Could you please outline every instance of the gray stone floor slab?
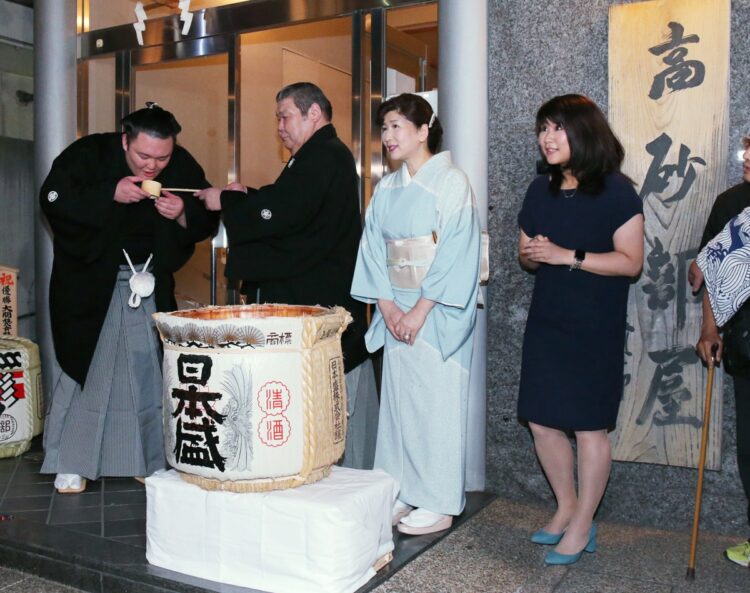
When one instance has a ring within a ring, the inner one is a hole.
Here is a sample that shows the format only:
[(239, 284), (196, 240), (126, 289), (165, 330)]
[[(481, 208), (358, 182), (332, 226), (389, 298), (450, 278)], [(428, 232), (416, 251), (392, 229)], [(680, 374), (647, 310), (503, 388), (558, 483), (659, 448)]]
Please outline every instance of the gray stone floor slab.
[[(25, 574), (17, 571), (13, 571), (18, 575), (16, 581), (11, 584), (5, 585), (0, 585), (0, 593), (84, 593), (79, 590), (64, 585)], [(5, 583), (7, 576), (0, 573), (0, 583)]]
[(403, 569), (374, 591), (378, 593), (750, 593), (750, 571), (729, 562), (723, 557), (723, 549), (741, 540), (743, 535), (730, 536), (706, 532), (700, 534), (698, 549), (695, 580), (689, 583), (685, 578), (689, 552), (690, 534), (611, 522), (600, 523), (597, 553), (584, 555), (578, 563), (567, 567), (547, 567), (543, 561), (547, 548), (532, 544), (528, 539), (530, 534), (546, 522), (551, 511), (536, 506), (502, 499), (497, 499), (474, 518)]
[(633, 579), (620, 579), (614, 580), (608, 575), (590, 573), (568, 569), (567, 574), (554, 589), (554, 593), (672, 593), (671, 585)]
[(28, 576), (23, 573), (12, 569), (0, 567), (0, 591), (4, 592), (9, 587), (13, 586), (22, 581)]

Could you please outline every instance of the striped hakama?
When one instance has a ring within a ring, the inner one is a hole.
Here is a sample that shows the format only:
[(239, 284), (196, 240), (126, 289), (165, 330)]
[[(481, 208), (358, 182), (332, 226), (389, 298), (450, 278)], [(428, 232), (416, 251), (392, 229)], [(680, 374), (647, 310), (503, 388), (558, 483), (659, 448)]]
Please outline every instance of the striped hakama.
[(377, 436), (379, 405), (372, 360), (369, 358), (345, 375), (347, 395), (348, 419), (345, 450), (341, 466), (356, 469), (373, 469)]
[(136, 310), (128, 306), (130, 269), (122, 265), (83, 389), (78, 383), (62, 371), (55, 379), (50, 407), (46, 419), (44, 436), (45, 458), (40, 473), (70, 473), (93, 479), (103, 476), (146, 476), (166, 466), (163, 440), (161, 350), (151, 316), (155, 311), (154, 295), (144, 299)]

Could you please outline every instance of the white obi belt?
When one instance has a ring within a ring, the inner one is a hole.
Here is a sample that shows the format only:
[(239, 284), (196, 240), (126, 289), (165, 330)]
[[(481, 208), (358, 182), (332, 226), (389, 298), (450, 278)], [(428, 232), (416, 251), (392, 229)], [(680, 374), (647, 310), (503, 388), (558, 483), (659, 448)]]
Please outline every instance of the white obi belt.
[(437, 248), (434, 234), (410, 238), (386, 240), (387, 264), (390, 283), (395, 287), (402, 289), (419, 289), (428, 272), (431, 265), (435, 258)]

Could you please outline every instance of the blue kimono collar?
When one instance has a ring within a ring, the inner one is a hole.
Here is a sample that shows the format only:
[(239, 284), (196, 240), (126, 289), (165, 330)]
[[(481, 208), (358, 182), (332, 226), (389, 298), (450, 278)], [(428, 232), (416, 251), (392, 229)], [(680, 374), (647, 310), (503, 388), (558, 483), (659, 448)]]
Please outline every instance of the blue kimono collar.
[[(452, 166), (451, 151), (443, 151), (434, 155), (426, 162), (420, 168), (414, 176), (414, 178), (419, 178), (423, 176), (430, 176), (437, 170), (446, 166)], [(407, 164), (404, 162), (400, 170), (402, 184), (407, 185), (411, 182), (412, 178), (408, 170)]]

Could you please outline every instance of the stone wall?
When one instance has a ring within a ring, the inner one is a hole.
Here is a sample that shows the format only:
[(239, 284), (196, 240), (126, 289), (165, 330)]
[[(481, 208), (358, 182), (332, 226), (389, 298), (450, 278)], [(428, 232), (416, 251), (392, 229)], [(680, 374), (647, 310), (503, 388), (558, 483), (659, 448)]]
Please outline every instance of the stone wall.
[[(525, 0), (490, 0), (488, 17), (489, 37), (490, 150), (489, 165), (489, 223), (492, 240), (492, 278), (490, 288), (488, 361), (488, 488), (505, 497), (537, 501), (552, 508), (552, 495), (534, 455), (530, 433), (517, 421), (516, 410), (523, 331), (534, 279), (517, 265), (517, 215), (527, 186), (534, 176), (538, 154), (533, 127), (536, 110), (545, 100), (564, 93), (582, 93), (592, 98), (606, 113), (608, 100), (608, 8), (615, 3), (607, 0), (552, 0), (548, 2), (529, 2)], [(697, 470), (643, 464), (615, 462), (599, 517), (676, 528), (690, 528)], [(730, 380), (725, 381), (722, 471), (707, 473), (704, 488), (702, 527), (730, 533), (746, 533), (745, 500), (736, 470), (733, 391)], [(740, 138), (750, 131), (750, 110), (747, 94), (750, 84), (750, 48), (745, 39), (750, 26), (750, 0), (732, 0), (730, 158), (740, 147)], [(742, 176), (742, 166), (734, 157), (729, 160), (726, 186), (737, 184)]]
[(4, 0), (0, 0), (0, 210), (3, 214), (2, 229), (0, 236), (0, 265), (19, 268), (18, 307), (18, 334), (35, 339), (34, 264), (34, 208), (35, 196), (33, 172), (33, 91), (33, 13), (32, 9)]

